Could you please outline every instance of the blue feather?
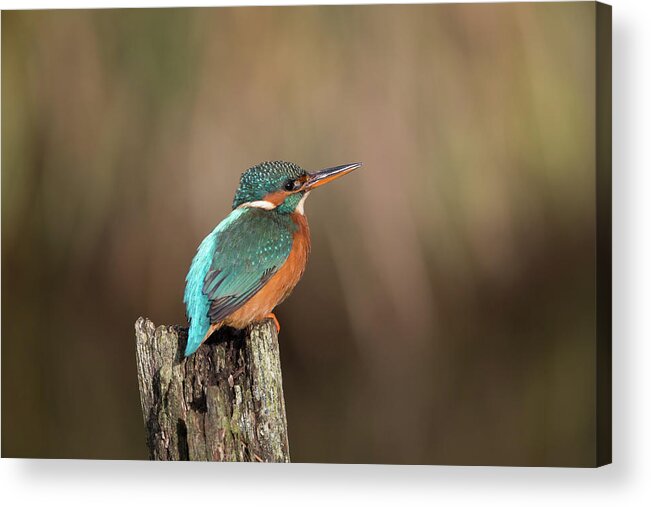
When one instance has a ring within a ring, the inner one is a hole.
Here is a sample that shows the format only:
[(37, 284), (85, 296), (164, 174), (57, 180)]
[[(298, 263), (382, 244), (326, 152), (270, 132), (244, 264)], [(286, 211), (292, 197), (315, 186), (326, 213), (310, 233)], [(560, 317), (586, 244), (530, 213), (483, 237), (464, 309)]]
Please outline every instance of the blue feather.
[(200, 243), (186, 278), (186, 286), (184, 296), (184, 301), (190, 325), (185, 353), (185, 356), (189, 356), (197, 350), (210, 327), (210, 319), (208, 315), (211, 301), (203, 292), (204, 281), (213, 261), (213, 257), (217, 247), (219, 233), (230, 225), (243, 213), (245, 209), (235, 209)]
[(255, 208), (243, 207), (233, 211), (201, 242), (187, 275), (184, 299), (190, 326), (185, 355), (189, 356), (197, 350), (212, 324), (221, 322), (240, 308), (259, 291), (286, 261), (291, 251), (296, 226), (289, 215)]

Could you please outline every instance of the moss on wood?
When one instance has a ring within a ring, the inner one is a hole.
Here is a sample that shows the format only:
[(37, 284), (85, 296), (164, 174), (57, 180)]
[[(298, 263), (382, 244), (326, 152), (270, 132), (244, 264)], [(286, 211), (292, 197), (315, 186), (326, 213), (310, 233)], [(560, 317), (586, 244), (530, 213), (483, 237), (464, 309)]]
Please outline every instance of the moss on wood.
[(135, 323), (138, 376), (142, 407), (150, 458), (156, 460), (192, 460), (289, 462), (287, 429), (277, 334), (273, 323), (266, 321), (239, 332), (228, 329), (221, 330), (187, 359), (183, 355), (188, 329), (166, 326), (155, 327), (152, 322), (142, 317)]

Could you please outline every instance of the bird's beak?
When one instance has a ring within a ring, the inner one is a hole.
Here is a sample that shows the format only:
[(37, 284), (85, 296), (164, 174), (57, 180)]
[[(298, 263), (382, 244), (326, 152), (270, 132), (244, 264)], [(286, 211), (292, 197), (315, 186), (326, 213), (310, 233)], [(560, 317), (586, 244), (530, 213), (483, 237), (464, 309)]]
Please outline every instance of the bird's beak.
[(332, 181), (362, 166), (362, 163), (352, 163), (329, 168), (310, 174), (303, 189), (309, 190), (313, 189)]

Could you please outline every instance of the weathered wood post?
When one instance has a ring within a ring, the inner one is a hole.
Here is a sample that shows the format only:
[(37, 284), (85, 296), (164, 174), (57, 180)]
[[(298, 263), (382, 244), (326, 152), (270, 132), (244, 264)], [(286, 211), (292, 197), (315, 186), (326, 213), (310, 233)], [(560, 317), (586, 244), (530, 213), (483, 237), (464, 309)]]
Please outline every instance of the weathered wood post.
[(160, 326), (156, 328), (152, 322), (141, 317), (135, 323), (137, 364), (140, 394), (150, 459), (159, 460), (194, 460), (290, 462), (277, 332), (274, 325), (268, 321), (252, 326), (245, 331), (221, 330), (187, 359), (183, 357), (183, 352), (187, 338), (187, 329), (176, 326)]

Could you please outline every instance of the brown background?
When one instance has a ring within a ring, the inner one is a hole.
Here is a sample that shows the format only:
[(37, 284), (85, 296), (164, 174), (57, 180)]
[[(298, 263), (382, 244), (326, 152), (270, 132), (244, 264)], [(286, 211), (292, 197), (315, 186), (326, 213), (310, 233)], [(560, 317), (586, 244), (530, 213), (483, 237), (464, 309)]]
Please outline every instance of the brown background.
[(595, 178), (595, 20), (593, 3), (402, 6), (185, 9), (6, 12), (2, 16), (2, 456), (146, 459), (135, 369), (133, 323), (142, 314), (159, 323), (184, 323), (183, 279), (198, 242), (227, 214), (240, 172), (263, 159), (288, 159), (311, 169), (357, 161), (365, 168), (313, 194), (306, 205), (313, 233), (313, 253), (304, 280), (277, 313), (282, 324), (281, 349), (293, 461), (539, 465), (593, 465), (595, 458)]

